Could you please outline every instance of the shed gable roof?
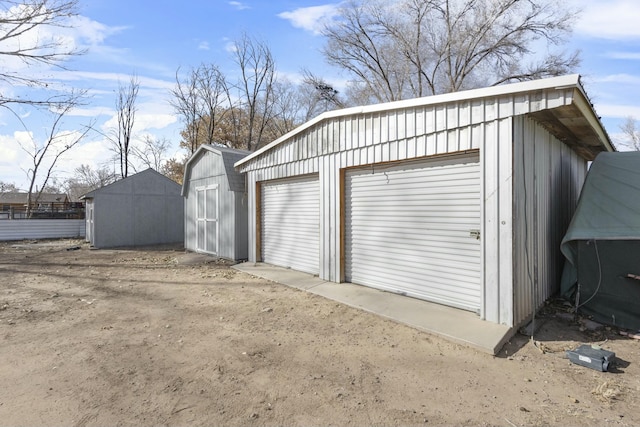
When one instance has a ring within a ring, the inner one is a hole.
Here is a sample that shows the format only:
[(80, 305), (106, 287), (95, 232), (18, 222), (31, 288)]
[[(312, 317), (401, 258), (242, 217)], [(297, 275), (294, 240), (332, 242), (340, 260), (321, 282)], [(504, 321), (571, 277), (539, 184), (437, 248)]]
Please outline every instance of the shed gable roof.
[(251, 153), (248, 151), (219, 146), (215, 146), (208, 144), (202, 144), (189, 159), (185, 165), (184, 178), (183, 177), (182, 196), (186, 194), (188, 185), (191, 177), (191, 170), (199, 158), (207, 153), (212, 153), (220, 155), (230, 190), (236, 192), (245, 192), (245, 183), (243, 175), (234, 169), (234, 164)]
[[(255, 162), (276, 147), (322, 125), (326, 122), (344, 120), (356, 117), (383, 115), (392, 111), (405, 110), (428, 107), (446, 109), (466, 104), (474, 113), (468, 120), (467, 125), (479, 124), (493, 119), (521, 115), (528, 115), (532, 117), (553, 134), (585, 158), (591, 160), (601, 151), (615, 151), (580, 82), (580, 76), (575, 74), (565, 76), (464, 91), (386, 103), (363, 106), (325, 112), (272, 142), (266, 146), (236, 162), (235, 167), (244, 172)], [(485, 107), (492, 103), (492, 108)]]
[(81, 200), (93, 198), (103, 192), (107, 193), (132, 181), (135, 181), (147, 177), (155, 181), (161, 181), (171, 186), (172, 185), (179, 189), (181, 185), (151, 168), (145, 170), (129, 176), (97, 189), (89, 192), (80, 197)]

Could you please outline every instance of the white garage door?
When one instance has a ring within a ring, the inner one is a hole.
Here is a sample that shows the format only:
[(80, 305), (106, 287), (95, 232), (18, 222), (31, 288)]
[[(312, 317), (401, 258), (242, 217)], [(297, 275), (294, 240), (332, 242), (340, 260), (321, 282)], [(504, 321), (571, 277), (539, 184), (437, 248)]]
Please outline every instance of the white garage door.
[(481, 298), (480, 277), (481, 273), (479, 232), (480, 228), (480, 170), (478, 156), (406, 163), (390, 166), (375, 166), (371, 168), (347, 171), (345, 183), (345, 279), (350, 282), (373, 287), (473, 311), (479, 311)]
[(261, 213), (262, 219), (261, 232), (262, 260), (267, 263), (290, 268), (313, 274), (319, 274), (319, 182), (317, 176), (267, 182), (263, 183), (261, 198)]

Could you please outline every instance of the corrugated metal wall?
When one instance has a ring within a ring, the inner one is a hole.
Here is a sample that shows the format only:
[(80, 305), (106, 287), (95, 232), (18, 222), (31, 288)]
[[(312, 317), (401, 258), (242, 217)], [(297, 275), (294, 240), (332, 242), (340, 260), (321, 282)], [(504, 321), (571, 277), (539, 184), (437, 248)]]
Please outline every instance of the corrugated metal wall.
[(564, 263), (560, 248), (560, 244), (573, 215), (587, 171), (587, 161), (579, 156), (545, 129), (534, 121), (525, 117), (519, 117), (515, 119), (514, 140), (514, 266), (514, 324), (520, 324), (525, 321), (550, 297), (559, 290), (562, 270)]
[[(342, 280), (340, 266), (341, 242), (341, 170), (346, 168), (475, 150), (480, 150), (482, 213), (481, 227), (483, 278), (481, 317), (487, 320), (512, 326), (514, 322), (514, 273), (513, 268), (514, 230), (517, 226), (514, 222), (513, 142), (514, 134), (512, 117), (573, 103), (574, 87), (495, 96), (471, 100), (392, 109), (367, 113), (355, 112), (349, 115), (326, 119), (298, 133), (240, 166), (239, 171), (247, 173), (247, 185), (249, 193), (249, 260), (256, 262), (256, 182), (306, 174), (320, 173), (320, 278), (337, 282)], [(573, 179), (576, 185), (581, 181), (568, 171), (563, 179)]]
[(62, 238), (85, 238), (85, 219), (74, 220), (58, 219), (32, 219), (30, 220), (0, 220), (0, 240), (5, 241), (29, 239)]
[[(246, 202), (241, 194), (230, 190), (226, 173), (221, 155), (210, 151), (202, 151), (202, 155), (191, 164), (190, 176), (184, 200), (185, 230), (185, 249), (195, 251), (197, 247), (196, 224), (196, 188), (217, 184), (219, 209), (218, 224), (218, 256), (234, 260), (247, 258), (246, 249)], [(244, 211), (238, 208), (244, 206)]]

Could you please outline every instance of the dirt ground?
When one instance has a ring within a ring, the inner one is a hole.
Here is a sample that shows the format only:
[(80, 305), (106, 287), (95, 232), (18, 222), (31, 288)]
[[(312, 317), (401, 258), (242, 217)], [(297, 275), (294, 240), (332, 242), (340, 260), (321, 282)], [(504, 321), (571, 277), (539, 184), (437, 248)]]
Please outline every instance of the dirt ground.
[[(81, 240), (0, 243), (0, 425), (135, 426), (178, 425), (273, 426), (492, 425), (511, 426), (534, 425), (640, 425), (640, 341), (621, 336), (616, 328), (584, 329), (584, 324), (572, 319), (560, 303), (549, 304), (539, 316), (538, 347), (526, 336), (518, 335), (494, 357), (347, 306), (236, 271), (223, 262), (168, 247), (133, 250), (90, 250)], [(617, 354), (617, 364), (607, 373), (571, 364), (564, 353), (582, 343), (597, 344)]]

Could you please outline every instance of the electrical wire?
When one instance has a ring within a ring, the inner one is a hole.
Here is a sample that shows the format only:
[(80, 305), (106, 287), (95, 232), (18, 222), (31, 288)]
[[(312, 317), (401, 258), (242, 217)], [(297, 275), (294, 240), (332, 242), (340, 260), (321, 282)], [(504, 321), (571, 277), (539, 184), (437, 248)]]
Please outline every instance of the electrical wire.
[(523, 205), (524, 237), (524, 241), (525, 261), (527, 269), (527, 276), (531, 287), (532, 309), (531, 334), (531, 342), (535, 344), (534, 336), (535, 330), (536, 299), (536, 291), (532, 276), (530, 263), (528, 246), (529, 242), (527, 206), (527, 199), (526, 166), (524, 140), (522, 144), (522, 153), (521, 160), (522, 158)]
[(581, 304), (578, 305), (576, 301), (576, 313), (579, 308), (583, 306), (593, 299), (597, 294), (598, 293), (601, 286), (602, 280), (602, 270), (601, 261), (599, 256), (599, 252), (597, 246), (597, 241), (593, 240), (594, 247), (597, 260), (598, 270), (598, 283), (596, 289), (592, 295), (585, 301)]

